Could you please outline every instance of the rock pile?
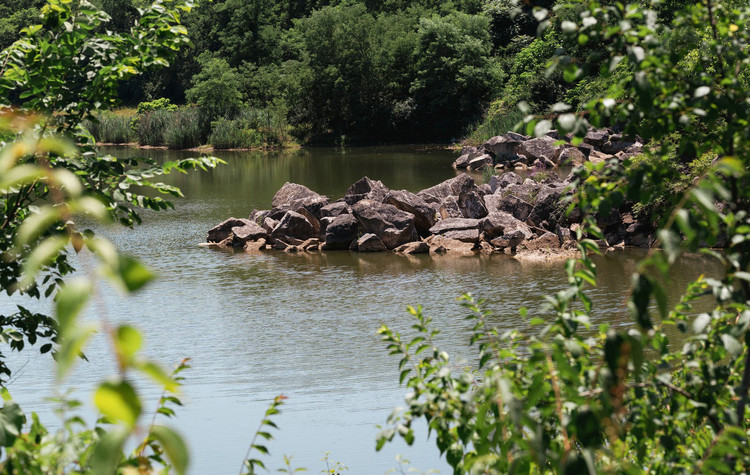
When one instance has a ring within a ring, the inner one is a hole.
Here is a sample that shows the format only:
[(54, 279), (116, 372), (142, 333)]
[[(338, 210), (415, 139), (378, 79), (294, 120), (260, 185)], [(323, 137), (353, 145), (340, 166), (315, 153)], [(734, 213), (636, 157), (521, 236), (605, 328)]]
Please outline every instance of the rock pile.
[(598, 162), (616, 157), (621, 160), (639, 153), (643, 145), (643, 140), (638, 137), (629, 138), (610, 129), (590, 129), (581, 145), (576, 146), (566, 141), (559, 145), (560, 138), (556, 131), (551, 131), (545, 136), (534, 138), (511, 132), (504, 135), (494, 137), (478, 147), (464, 147), (460, 156), (453, 164), (454, 168), (476, 170), (493, 166), (497, 169), (521, 169), (529, 167), (542, 168), (552, 168), (562, 165), (578, 166), (587, 161)]
[[(383, 183), (365, 177), (353, 184), (342, 198), (332, 202), (327, 198), (299, 184), (285, 183), (272, 199), (272, 210), (254, 210), (248, 218), (230, 218), (209, 230), (207, 240), (208, 245), (252, 251), (275, 249), (291, 252), (319, 250), (350, 250), (362, 252), (392, 251), (409, 254), (428, 252), (470, 254), (480, 251), (513, 253), (522, 249), (560, 252), (574, 248), (575, 230), (579, 223), (575, 216), (566, 216), (558, 199), (566, 192), (567, 182), (552, 177), (540, 182), (508, 172), (500, 176), (493, 176), (487, 184), (477, 185), (471, 176), (463, 174), (415, 194), (405, 190), (390, 190)], [(602, 225), (608, 241), (603, 245), (626, 244), (648, 246), (652, 238), (649, 231), (634, 221), (631, 215), (617, 213)]]

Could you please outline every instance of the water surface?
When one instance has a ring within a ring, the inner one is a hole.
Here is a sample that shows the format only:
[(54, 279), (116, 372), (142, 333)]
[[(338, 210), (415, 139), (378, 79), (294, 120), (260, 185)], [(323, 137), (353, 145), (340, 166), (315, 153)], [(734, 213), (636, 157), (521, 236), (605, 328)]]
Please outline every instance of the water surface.
[[(268, 209), (274, 193), (287, 181), (301, 183), (336, 200), (362, 175), (383, 181), (390, 188), (417, 191), (454, 176), (452, 152), (423, 146), (347, 149), (314, 149), (272, 154), (232, 153), (217, 154), (229, 163), (215, 170), (176, 176), (169, 181), (181, 187), (187, 197), (175, 202), (176, 210), (144, 214), (144, 224), (134, 230), (113, 228), (103, 230), (121, 249), (140, 258), (159, 273), (159, 279), (142, 292), (126, 299), (107, 287), (102, 288), (104, 306), (90, 311), (90, 318), (103, 313), (112, 321), (133, 323), (146, 334), (146, 354), (168, 365), (190, 356), (193, 368), (185, 373), (184, 406), (172, 422), (184, 433), (193, 451), (192, 474), (236, 473), (263, 412), (273, 396), (283, 393), (289, 398), (276, 422), (281, 428), (270, 447), (269, 469), (281, 466), (282, 454), (294, 455), (293, 463), (317, 474), (323, 467), (323, 453), (348, 466), (351, 474), (381, 474), (395, 466), (394, 455), (400, 453), (422, 471), (432, 468), (451, 473), (422, 426), (413, 447), (390, 443), (382, 453), (375, 453), (376, 424), (383, 424), (394, 407), (402, 403), (405, 390), (398, 386), (397, 357), (389, 356), (374, 332), (383, 323), (406, 332), (411, 322), (405, 306), (421, 304), (443, 332), (437, 342), (451, 353), (457, 371), (474, 357), (467, 345), (470, 326), (455, 298), (468, 291), (484, 298), (495, 313), (492, 321), (501, 328), (524, 327), (517, 308), (527, 306), (533, 314), (545, 315), (541, 308), (543, 294), (560, 290), (565, 282), (562, 262), (528, 263), (502, 256), (460, 257), (398, 256), (390, 253), (359, 254), (346, 251), (292, 255), (281, 253), (247, 254), (213, 250), (197, 246), (209, 228), (230, 216), (245, 217), (254, 209)], [(613, 252), (598, 260), (601, 286), (591, 292), (596, 304), (594, 323), (629, 324), (623, 305), (630, 277), (642, 251)], [(53, 393), (50, 358), (37, 356), (33, 350), (12, 356), (15, 378), (9, 389), (27, 411), (35, 410), (54, 425), (54, 416), (43, 398)], [(88, 392), (95, 382), (115, 372), (104, 338), (97, 338), (87, 353), (90, 363), (80, 363), (73, 378), (80, 399), (91, 399)], [(715, 269), (713, 262), (699, 256), (680, 261), (670, 288), (675, 296), (689, 277)], [(118, 155), (139, 153), (170, 161), (190, 153), (121, 149), (108, 149)], [(157, 389), (144, 385), (140, 393), (151, 402), (159, 398)], [(0, 311), (12, 303), (0, 300)]]

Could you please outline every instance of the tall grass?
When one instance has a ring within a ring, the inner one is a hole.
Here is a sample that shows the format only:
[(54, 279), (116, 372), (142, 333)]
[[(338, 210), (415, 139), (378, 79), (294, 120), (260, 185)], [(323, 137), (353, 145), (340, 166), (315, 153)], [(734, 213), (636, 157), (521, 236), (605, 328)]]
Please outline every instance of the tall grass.
[(139, 114), (135, 126), (135, 131), (139, 145), (162, 146), (166, 145), (165, 136), (165, 130), (171, 119), (173, 112), (162, 109), (158, 109)]
[(501, 135), (513, 130), (516, 125), (524, 119), (525, 114), (516, 108), (507, 111), (493, 114), (488, 114), (483, 121), (477, 124), (474, 129), (467, 137), (468, 141), (475, 144), (480, 144), (495, 136)]
[(168, 120), (163, 134), (165, 143), (169, 149), (184, 149), (193, 148), (201, 145), (201, 136), (199, 110), (194, 107), (189, 108), (183, 108), (169, 112), (170, 121)]
[(131, 127), (132, 114), (111, 112), (102, 112), (97, 115), (96, 120), (88, 120), (83, 124), (91, 133), (97, 142), (102, 143), (114, 143), (119, 144), (132, 142), (136, 139)]
[(212, 124), (212, 132), (209, 139), (210, 144), (216, 149), (242, 148), (263, 149), (279, 147), (291, 141), (290, 128), (283, 114), (278, 112), (267, 109), (245, 108), (233, 119), (219, 119)]

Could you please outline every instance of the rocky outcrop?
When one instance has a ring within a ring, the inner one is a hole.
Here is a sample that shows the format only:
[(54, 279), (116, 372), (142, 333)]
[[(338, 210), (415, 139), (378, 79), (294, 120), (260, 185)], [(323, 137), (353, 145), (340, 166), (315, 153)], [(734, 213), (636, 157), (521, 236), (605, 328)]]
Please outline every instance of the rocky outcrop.
[[(210, 229), (206, 239), (208, 245), (256, 252), (271, 248), (291, 253), (298, 252), (349, 250), (364, 252), (392, 251), (404, 254), (430, 253), (435, 254), (470, 255), (477, 253), (531, 253), (536, 256), (553, 254), (564, 255), (575, 250), (581, 214), (566, 214), (561, 201), (568, 183), (552, 177), (539, 182), (509, 172), (492, 178), (489, 183), (478, 186), (470, 175), (462, 174), (419, 192), (389, 190), (383, 183), (365, 177), (350, 187), (342, 199), (332, 202), (304, 186), (287, 183), (274, 197), (272, 210), (254, 210), (248, 219), (231, 218)], [(626, 245), (650, 246), (654, 241), (652, 228), (634, 219), (630, 210), (616, 211), (607, 216), (597, 216), (598, 223), (604, 235), (603, 246)], [(578, 156), (579, 148), (564, 147), (558, 156)], [(535, 145), (549, 153), (550, 140), (542, 140)], [(511, 142), (521, 144), (531, 141), (515, 136)], [(494, 143), (498, 151), (511, 141)], [(591, 142), (603, 138), (593, 134)], [(592, 149), (590, 156), (600, 153)]]
[(460, 156), (453, 164), (454, 168), (461, 169), (477, 170), (493, 166), (497, 169), (506, 170), (540, 167), (551, 168), (559, 166), (579, 166), (589, 160), (596, 162), (612, 158), (623, 160), (640, 152), (644, 141), (638, 137), (630, 138), (609, 129), (592, 129), (587, 132), (582, 144), (576, 145), (569, 143), (569, 137), (562, 137), (555, 131), (551, 131), (545, 136), (533, 138), (511, 132), (499, 136), (493, 137), (477, 147), (464, 147)]

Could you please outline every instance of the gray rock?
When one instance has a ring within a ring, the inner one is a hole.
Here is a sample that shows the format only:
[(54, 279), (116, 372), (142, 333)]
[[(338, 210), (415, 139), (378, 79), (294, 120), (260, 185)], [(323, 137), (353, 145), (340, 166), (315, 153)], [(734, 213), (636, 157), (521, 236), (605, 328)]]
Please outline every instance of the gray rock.
[(438, 211), (440, 219), (459, 218), (463, 218), (464, 216), (459, 206), (458, 201), (455, 196), (446, 196), (440, 204)]
[(447, 238), (465, 242), (475, 243), (479, 242), (479, 229), (465, 229), (463, 230), (454, 230), (445, 232), (445, 233), (441, 235)]
[(608, 131), (604, 130), (589, 130), (584, 138), (584, 142), (591, 145), (595, 147), (601, 147), (609, 139), (609, 135)]
[(550, 137), (544, 136), (528, 140), (519, 145), (518, 150), (518, 155), (525, 155), (527, 158), (527, 164), (535, 160), (545, 158), (553, 161), (558, 154), (561, 146), (555, 146), (556, 140)]
[(400, 210), (393, 205), (381, 203), (370, 200), (361, 200), (352, 207), (353, 214), (357, 219), (365, 232), (377, 235), (388, 249), (393, 249), (404, 243), (418, 240), (418, 236), (414, 222), (415, 218), (413, 214)]
[(356, 241), (357, 243), (357, 250), (360, 252), (380, 252), (388, 250), (385, 245), (379, 237), (374, 234), (370, 233), (366, 233)]
[(602, 152), (613, 155), (620, 152), (624, 152), (628, 150), (636, 144), (634, 142), (624, 141), (610, 140), (606, 142), (601, 146)]
[(320, 213), (321, 218), (326, 217), (334, 217), (338, 216), (342, 214), (351, 214), (351, 208), (344, 201), (340, 200), (329, 204), (321, 208)]
[(283, 236), (288, 236), (303, 241), (307, 239), (317, 237), (319, 232), (307, 219), (304, 215), (293, 211), (287, 211), (280, 221), (272, 231), (271, 236), (274, 238), (280, 238)]
[(247, 220), (247, 222), (241, 226), (232, 227), (232, 232), (234, 235), (233, 245), (238, 246), (244, 246), (249, 241), (254, 241), (268, 237), (268, 232), (262, 227), (251, 221)]
[(430, 246), (430, 253), (439, 254), (447, 254), (474, 255), (475, 244), (470, 242), (465, 242), (439, 235), (438, 235), (428, 237), (425, 241)]
[(467, 168), (470, 170), (479, 170), (489, 166), (493, 166), (494, 162), (492, 156), (488, 154), (485, 154), (478, 157), (471, 159), (468, 163)]
[(565, 166), (565, 165), (580, 166), (588, 160), (585, 154), (575, 147), (565, 147), (560, 153), (558, 160), (558, 164)]
[(439, 184), (421, 191), (416, 194), (427, 203), (441, 203), (445, 197), (450, 196), (458, 197), (461, 192), (467, 192), (473, 190), (476, 186), (473, 178), (467, 174), (463, 173), (455, 177), (447, 180)]
[(364, 199), (379, 203), (384, 203), (387, 196), (390, 190), (381, 182), (369, 179), (368, 177), (363, 177), (348, 189), (343, 199), (347, 204), (351, 206)]
[(479, 229), (480, 219), (458, 218), (448, 218), (440, 221), (428, 231), (432, 234), (443, 234), (449, 231), (473, 229)]
[(387, 195), (386, 202), (394, 206), (400, 210), (410, 213), (414, 216), (414, 223), (418, 233), (422, 236), (428, 236), (430, 227), (435, 224), (436, 216), (435, 210), (431, 207), (419, 196), (406, 190), (392, 191)]
[(533, 235), (531, 229), (523, 222), (514, 217), (512, 214), (502, 211), (497, 211), (490, 214), (480, 222), (479, 228), (484, 233), (485, 239), (490, 240), (508, 234), (520, 232), (525, 239), (530, 239)]
[(464, 217), (472, 219), (479, 219), (485, 217), (488, 213), (481, 195), (474, 191), (460, 193), (458, 199), (458, 205)]
[(520, 231), (514, 231), (496, 238), (492, 239), (490, 242), (493, 246), (500, 249), (504, 249), (509, 248), (513, 251), (526, 240), (526, 236)]
[(509, 132), (509, 134), (493, 137), (483, 144), (483, 148), (494, 155), (494, 156), (499, 158), (508, 157), (516, 155), (518, 146), (525, 139), (520, 139), (516, 137), (511, 137)]
[[(490, 178), (487, 184), (489, 188), (489, 194), (495, 193), (500, 187), (500, 178), (497, 174), (493, 174)], [(485, 195), (487, 194), (486, 192)]]
[(278, 223), (279, 222), (268, 217), (267, 217), (263, 220), (262, 227), (269, 233), (273, 230)]
[(209, 243), (219, 243), (230, 237), (232, 233), (232, 228), (254, 223), (252, 221), (245, 219), (230, 218), (210, 229), (208, 232), (206, 240)]
[(319, 220), (320, 214), (320, 209), (329, 203), (328, 198), (317, 193), (302, 185), (287, 182), (277, 191), (272, 200), (272, 207), (287, 210), (296, 211), (303, 207)]
[(519, 185), (523, 183), (523, 179), (517, 174), (513, 172), (506, 172), (500, 176), (498, 186), (499, 189), (503, 189), (513, 184), (517, 184)]
[(348, 249), (353, 241), (357, 240), (359, 223), (353, 215), (347, 214), (342, 214), (333, 218), (328, 217), (322, 219), (327, 220), (332, 220), (325, 227), (325, 242), (323, 246), (323, 250), (344, 250)]
[(555, 233), (547, 232), (541, 236), (535, 239), (525, 242), (524, 246), (529, 250), (560, 249), (560, 242), (558, 237)]
[(546, 185), (542, 185), (534, 200), (533, 208), (527, 219), (535, 225), (541, 227), (543, 222), (547, 222), (553, 230), (557, 221), (563, 213), (563, 207), (559, 202), (561, 194), (560, 188), (554, 188)]

